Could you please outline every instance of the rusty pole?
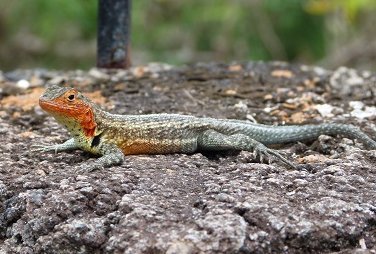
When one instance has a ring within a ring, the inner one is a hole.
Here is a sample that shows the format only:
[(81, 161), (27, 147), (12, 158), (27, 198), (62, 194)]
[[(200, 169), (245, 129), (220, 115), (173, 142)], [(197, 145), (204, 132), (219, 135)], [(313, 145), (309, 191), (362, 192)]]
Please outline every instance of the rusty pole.
[(99, 0), (98, 19), (97, 51), (97, 67), (104, 68), (128, 68), (130, 65), (130, 28), (131, 0)]

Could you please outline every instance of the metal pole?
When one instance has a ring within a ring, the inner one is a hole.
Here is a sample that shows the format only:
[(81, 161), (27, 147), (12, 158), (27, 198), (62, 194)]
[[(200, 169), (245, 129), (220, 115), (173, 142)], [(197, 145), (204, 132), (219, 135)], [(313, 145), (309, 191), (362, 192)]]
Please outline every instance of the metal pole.
[(99, 0), (98, 21), (97, 51), (97, 67), (104, 68), (128, 68), (130, 65), (130, 28), (131, 0)]

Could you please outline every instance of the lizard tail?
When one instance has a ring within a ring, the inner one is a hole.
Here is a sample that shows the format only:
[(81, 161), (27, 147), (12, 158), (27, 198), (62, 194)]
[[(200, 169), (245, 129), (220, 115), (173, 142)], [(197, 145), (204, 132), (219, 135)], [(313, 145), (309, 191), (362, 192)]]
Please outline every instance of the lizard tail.
[(227, 125), (220, 124), (220, 131), (223, 130), (230, 133), (242, 133), (264, 144), (279, 144), (291, 142), (310, 140), (316, 139), (319, 135), (341, 135), (352, 139), (356, 139), (363, 143), (368, 149), (376, 149), (376, 142), (358, 128), (352, 125), (340, 124), (330, 124), (308, 125), (303, 125), (299, 126), (295, 125), (289, 126), (274, 126), (257, 124), (234, 122)]
[(372, 140), (368, 135), (363, 132), (358, 128), (352, 125), (338, 124), (322, 124), (320, 125), (291, 126), (282, 126), (271, 129), (267, 131), (267, 135), (271, 135), (270, 141), (272, 143), (278, 140), (282, 141), (281, 143), (300, 141), (316, 139), (319, 135), (341, 135), (352, 139), (356, 139), (362, 142), (367, 148), (372, 149), (376, 149), (376, 141)]

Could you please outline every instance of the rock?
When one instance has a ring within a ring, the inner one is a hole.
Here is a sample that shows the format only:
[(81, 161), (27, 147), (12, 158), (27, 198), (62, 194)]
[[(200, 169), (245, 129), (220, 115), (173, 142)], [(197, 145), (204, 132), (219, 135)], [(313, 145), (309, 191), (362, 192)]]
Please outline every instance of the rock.
[[(69, 138), (65, 129), (39, 109), (23, 111), (18, 97), (8, 106), (2, 102), (19, 92), (19, 88), (13, 93), (0, 93), (0, 253), (180, 253), (184, 254), (203, 253), (351, 253), (372, 252), (376, 247), (375, 225), (376, 211), (376, 163), (374, 151), (367, 151), (358, 143), (346, 138), (321, 136), (313, 143), (290, 144), (274, 147), (295, 163), (305, 163), (296, 170), (288, 169), (277, 162), (262, 165), (250, 152), (153, 155), (127, 156), (123, 165), (92, 172), (76, 173), (76, 165), (91, 162), (96, 158), (81, 151), (54, 153), (31, 152), (31, 145), (61, 143)], [(374, 127), (373, 116), (350, 121), (350, 113), (355, 109), (365, 111), (376, 104), (376, 99), (365, 93), (363, 83), (375, 79), (375, 74), (344, 69), (333, 72), (319, 68), (281, 63), (250, 62), (242, 64), (199, 63), (181, 68), (160, 64), (154, 64), (125, 70), (57, 71), (25, 70), (4, 74), (5, 82), (13, 88), (18, 80), (37, 76), (36, 84), (45, 85), (64, 81), (87, 92), (96, 92), (106, 97), (108, 104), (103, 105), (112, 112), (132, 114), (149, 113), (181, 113), (220, 118), (248, 119), (267, 124), (291, 123), (292, 116), (304, 110), (304, 121), (308, 123), (322, 122), (324, 117), (333, 114), (335, 118), (324, 120), (358, 124), (363, 129), (372, 131)], [(341, 82), (351, 79), (343, 90), (349, 95), (356, 97), (338, 96)], [(322, 115), (317, 113), (315, 104), (330, 105)], [(38, 94), (31, 93), (34, 100), (31, 106), (36, 108)], [(31, 85), (27, 91), (39, 91)]]

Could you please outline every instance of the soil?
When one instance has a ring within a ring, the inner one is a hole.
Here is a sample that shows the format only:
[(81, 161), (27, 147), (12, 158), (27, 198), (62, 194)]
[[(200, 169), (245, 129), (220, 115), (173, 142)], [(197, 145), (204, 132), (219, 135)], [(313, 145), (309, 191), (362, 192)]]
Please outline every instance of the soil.
[(376, 135), (376, 74), (342, 67), (332, 71), (316, 67), (274, 62), (227, 63), (199, 63), (191, 66), (177, 67), (161, 64), (134, 67), (129, 70), (102, 70), (94, 68), (88, 71), (17, 70), (0, 75), (0, 253), (327, 253), (376, 253), (376, 150), (365, 150), (361, 143), (342, 137), (321, 136), (313, 142), (282, 145), (275, 147), (299, 166), (299, 170), (291, 170), (278, 163), (264, 164), (257, 161), (250, 152), (211, 154), (185, 154), (128, 156), (122, 165), (99, 171), (80, 173), (76, 171), (79, 164), (92, 162), (96, 158), (81, 151), (55, 153), (36, 153), (31, 151), (31, 145), (60, 143), (69, 138), (67, 131), (39, 108), (37, 100), (46, 85), (65, 83), (78, 88), (109, 111), (122, 114), (177, 113), (220, 118), (235, 118), (267, 124), (297, 124), (331, 122), (346, 123), (357, 125), (374, 139)]

